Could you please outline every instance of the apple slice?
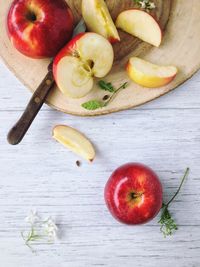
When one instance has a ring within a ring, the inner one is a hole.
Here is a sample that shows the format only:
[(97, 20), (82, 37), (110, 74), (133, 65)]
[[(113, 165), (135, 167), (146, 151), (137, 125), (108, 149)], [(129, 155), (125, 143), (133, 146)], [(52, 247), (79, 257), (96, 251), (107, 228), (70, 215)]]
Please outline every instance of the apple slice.
[(120, 13), (116, 21), (116, 26), (126, 32), (148, 43), (157, 47), (159, 47), (161, 43), (162, 39), (162, 31), (158, 23), (153, 16), (152, 16), (148, 13), (144, 11), (136, 9), (130, 9), (132, 10), (127, 10)]
[(104, 0), (82, 0), (82, 15), (87, 26), (90, 31), (97, 33), (103, 36), (107, 39), (112, 43), (114, 43), (120, 41), (120, 38), (118, 32), (114, 23), (112, 19), (106, 4)]
[(93, 146), (89, 140), (81, 133), (73, 128), (67, 126), (61, 125), (57, 125), (53, 130), (53, 138), (66, 147), (71, 151), (79, 155), (85, 159), (89, 161), (93, 161), (95, 157), (95, 151)]
[(137, 57), (133, 57), (129, 59), (127, 66), (127, 71), (130, 78), (136, 83), (142, 86), (150, 88), (162, 87), (162, 86), (166, 85), (172, 81), (176, 76), (178, 71), (176, 67), (172, 66), (159, 66), (146, 61)]
[(114, 58), (114, 54), (113, 49), (109, 41), (100, 35), (95, 33), (81, 33), (69, 42), (60, 52), (56, 57), (54, 61), (53, 68), (54, 77), (57, 84), (59, 88), (65, 96), (69, 96), (73, 98), (80, 98), (86, 95), (92, 90), (93, 86), (93, 77), (102, 78), (107, 75), (110, 70), (111, 70)]

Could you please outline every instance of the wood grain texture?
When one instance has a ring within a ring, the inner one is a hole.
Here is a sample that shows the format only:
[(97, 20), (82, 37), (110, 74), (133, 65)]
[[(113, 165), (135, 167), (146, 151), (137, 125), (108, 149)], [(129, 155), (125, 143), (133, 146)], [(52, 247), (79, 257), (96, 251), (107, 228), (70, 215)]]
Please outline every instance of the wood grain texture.
[[(146, 44), (140, 45), (134, 51), (131, 55), (139, 55), (143, 56), (154, 63), (163, 64), (175, 64), (179, 69), (179, 73), (176, 79), (167, 86), (159, 89), (146, 89), (130, 82), (129, 88), (121, 92), (113, 102), (105, 108), (95, 111), (86, 111), (81, 106), (82, 103), (95, 98), (100, 99), (103, 97), (103, 93), (95, 86), (93, 91), (85, 98), (78, 100), (74, 100), (63, 96), (59, 90), (55, 87), (47, 102), (54, 108), (65, 112), (83, 116), (105, 114), (141, 105), (166, 93), (175, 88), (193, 75), (199, 68), (200, 64), (199, 55), (200, 45), (198, 36), (200, 35), (200, 21), (199, 17), (200, 1), (196, 0), (186, 1), (172, 0), (172, 10), (162, 46), (159, 49), (155, 48), (146, 54)], [(46, 68), (49, 62), (48, 60), (33, 60), (26, 58), (18, 53), (9, 42), (5, 28), (6, 15), (8, 7), (12, 0), (6, 1), (0, 0), (1, 7), (0, 12), (0, 24), (1, 28), (0, 43), (0, 53), (10, 68), (27, 87), (34, 91), (46, 74)], [(105, 78), (109, 81), (113, 81), (116, 86), (128, 80), (124, 67), (127, 61), (127, 56), (124, 59), (114, 66), (113, 71)], [(165, 11), (161, 16), (166, 23), (170, 0), (160, 1), (156, 1), (163, 4), (158, 7)], [(77, 19), (80, 14), (79, 9), (80, 1), (67, 1), (75, 6)], [(116, 9), (118, 10), (121, 4), (120, 0), (120, 5), (116, 5), (114, 0), (107, 1), (110, 6), (111, 11)], [(131, 2), (127, 1), (128, 5)]]
[[(25, 57), (15, 50), (8, 38), (5, 25), (7, 12), (12, 1), (13, 0), (6, 1), (0, 0), (1, 7), (0, 12), (0, 26), (1, 30), (0, 41), (0, 54), (8, 66), (19, 79), (29, 88), (34, 91), (46, 75), (46, 71), (48, 63), (48, 60), (32, 60)], [(147, 95), (145, 90), (141, 90), (139, 100), (142, 103), (138, 103), (138, 93), (133, 83), (130, 83), (129, 90), (126, 90), (126, 97), (123, 96), (123, 93), (118, 96), (112, 104), (105, 108), (97, 111), (87, 111), (81, 107), (82, 103), (93, 98), (102, 98), (102, 92), (95, 86), (91, 93), (86, 97), (82, 99), (76, 100), (70, 98), (64, 97), (57, 87), (52, 92), (47, 102), (56, 109), (69, 113), (80, 115), (96, 115), (108, 113), (123, 109), (143, 103), (156, 97), (160, 95), (159, 90), (153, 91), (151, 89)], [(140, 55), (150, 50), (152, 48), (148, 44), (142, 43), (135, 38), (121, 32), (122, 42), (114, 46), (116, 60), (122, 58), (126, 59), (130, 52), (134, 51), (134, 55)], [(171, 0), (155, 0), (157, 8), (154, 15), (158, 18), (163, 29), (167, 23), (169, 17)], [(123, 62), (116, 61), (116, 63), (107, 79), (111, 80), (116, 86), (128, 79), (124, 66), (125, 61)], [(132, 0), (125, 0), (122, 5), (121, 0), (108, 0), (107, 3), (112, 14), (113, 18), (114, 18), (123, 10), (136, 6)], [(80, 18), (81, 4), (81, 0), (72, 1), (68, 0), (67, 2), (74, 12), (77, 22)]]
[[(101, 117), (83, 118), (63, 114), (44, 106), (21, 146), (13, 147), (7, 144), (6, 139), (7, 132), (21, 113), (30, 95), (20, 83), (1, 63), (0, 66), (0, 208), (0, 266), (5, 267), (17, 266), (22, 267), (90, 267), (94, 266), (117, 267), (131, 267), (136, 265), (140, 267), (154, 267), (158, 265), (162, 267), (198, 267), (200, 260), (200, 164), (200, 134), (200, 96), (199, 92), (200, 80), (200, 72), (178, 90), (142, 107)], [(113, 170), (120, 165), (131, 161), (142, 162), (152, 167), (159, 175), (164, 187), (164, 197), (167, 201), (176, 189), (184, 170), (188, 165), (192, 170), (181, 193), (171, 208), (172, 213), (180, 226), (175, 235), (165, 240), (160, 233), (157, 223), (158, 218), (146, 225), (135, 227), (128, 227), (115, 222), (106, 209), (103, 198), (103, 191), (105, 183)], [(31, 208), (37, 208), (43, 216), (53, 215), (63, 232), (62, 238), (53, 245), (48, 245), (41, 243), (36, 246), (37, 254), (32, 254), (24, 244), (19, 232), (26, 227), (24, 219)], [(95, 144), (97, 151), (97, 157), (93, 165), (82, 161), (82, 165), (79, 169), (75, 163), (78, 158), (50, 138), (53, 126), (62, 123), (75, 127), (87, 135)]]

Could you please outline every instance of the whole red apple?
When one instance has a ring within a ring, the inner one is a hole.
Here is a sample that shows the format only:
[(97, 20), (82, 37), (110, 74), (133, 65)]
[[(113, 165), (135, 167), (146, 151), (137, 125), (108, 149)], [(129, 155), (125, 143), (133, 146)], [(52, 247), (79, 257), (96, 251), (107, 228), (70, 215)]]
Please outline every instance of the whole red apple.
[(9, 36), (12, 43), (18, 51), (29, 57), (36, 58), (44, 58), (51, 57), (55, 56), (62, 47), (68, 42), (71, 37), (73, 30), (74, 22), (72, 13), (65, 0), (14, 0), (10, 8), (7, 19), (8, 31)]
[(124, 165), (119, 168), (112, 174), (107, 183), (105, 189), (105, 200), (108, 208), (113, 216), (118, 220), (123, 223), (133, 225), (145, 223), (149, 221), (155, 217), (161, 209), (162, 205), (162, 186), (157, 175), (148, 167), (144, 165), (137, 163), (129, 163)]

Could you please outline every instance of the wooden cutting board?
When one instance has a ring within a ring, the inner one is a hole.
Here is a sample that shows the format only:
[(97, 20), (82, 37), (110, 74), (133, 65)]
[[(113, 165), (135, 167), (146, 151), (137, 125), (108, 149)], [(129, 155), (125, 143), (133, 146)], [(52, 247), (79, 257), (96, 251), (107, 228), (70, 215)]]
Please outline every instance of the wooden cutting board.
[[(199, 39), (200, 33), (200, 19), (199, 15), (200, 5), (200, 0), (194, 0), (186, 1), (178, 0), (155, 0), (157, 8), (156, 12), (163, 29), (167, 26), (164, 35), (163, 43), (160, 48), (154, 48), (125, 33), (120, 32), (122, 42), (114, 46), (115, 56), (115, 63), (111, 72), (105, 79), (117, 86), (128, 80), (130, 84), (126, 90), (121, 91), (111, 104), (104, 108), (94, 111), (88, 111), (82, 108), (81, 104), (86, 101), (93, 99), (101, 99), (104, 95), (96, 85), (89, 95), (81, 99), (76, 100), (68, 98), (62, 95), (58, 88), (54, 88), (46, 103), (54, 108), (63, 112), (83, 116), (105, 114), (134, 107), (143, 104), (164, 94), (175, 88), (193, 75), (200, 67), (200, 55), (199, 57), (200, 45)], [(1, 7), (0, 12), (0, 54), (3, 59), (11, 71), (33, 92), (37, 87), (47, 72), (47, 66), (50, 60), (33, 60), (22, 55), (13, 48), (7, 36), (6, 29), (6, 16), (12, 0), (0, 0)], [(141, 87), (130, 81), (124, 69), (127, 59), (133, 55), (140, 56), (155, 63), (164, 65), (173, 64), (179, 68), (179, 73), (175, 80), (167, 86), (157, 89), (149, 89)], [(135, 6), (132, 0), (106, 0), (107, 3), (114, 20), (121, 11)], [(72, 9), (77, 22), (79, 21), (81, 14), (80, 10), (81, 0), (68, 0), (67, 2)]]

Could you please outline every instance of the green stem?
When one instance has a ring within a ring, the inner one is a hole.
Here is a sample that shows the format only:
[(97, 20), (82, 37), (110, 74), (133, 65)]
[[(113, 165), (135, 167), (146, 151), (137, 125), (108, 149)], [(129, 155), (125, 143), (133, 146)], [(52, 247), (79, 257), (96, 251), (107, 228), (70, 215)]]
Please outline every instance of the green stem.
[(178, 189), (172, 198), (171, 198), (167, 204), (163, 203), (162, 207), (161, 211), (162, 210), (160, 219), (158, 223), (161, 225), (160, 229), (164, 236), (165, 237), (172, 235), (174, 231), (178, 229), (178, 227), (175, 221), (171, 215), (168, 208), (169, 208), (169, 206), (173, 201), (179, 193), (186, 178), (189, 172), (189, 168), (187, 168), (182, 179)]
[(127, 87), (128, 83), (126, 83), (122, 85), (116, 90), (115, 91), (110, 97), (104, 104), (104, 108), (105, 107), (112, 101), (113, 101), (116, 96), (120, 90), (125, 89)]
[(187, 176), (190, 170), (191, 169), (187, 168), (182, 179), (178, 189), (174, 195), (171, 199), (167, 204), (164, 204), (167, 208), (173, 201), (179, 193)]

